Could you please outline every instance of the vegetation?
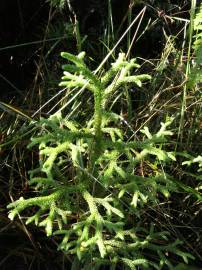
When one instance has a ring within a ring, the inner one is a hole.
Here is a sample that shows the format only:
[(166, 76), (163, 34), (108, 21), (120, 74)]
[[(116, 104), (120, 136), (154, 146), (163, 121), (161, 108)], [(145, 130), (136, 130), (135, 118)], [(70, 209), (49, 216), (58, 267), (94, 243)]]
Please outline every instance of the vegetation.
[[(48, 48), (43, 47), (35, 80), (36, 84), (29, 97), (29, 102), (35, 111), (31, 116), (24, 111), (1, 101), (2, 141), (0, 148), (2, 159), (2, 206), (2, 237), (8, 241), (12, 226), (16, 227), (19, 235), (23, 232), (30, 238), (31, 248), (21, 245), (9, 252), (9, 256), (1, 259), (0, 265), (4, 265), (9, 257), (25, 257), (26, 267), (34, 270), (36, 266), (32, 261), (37, 261), (39, 266), (51, 269), (43, 252), (39, 247), (44, 246), (48, 253), (55, 254), (55, 269), (143, 269), (200, 269), (202, 260), (201, 253), (201, 181), (202, 162), (201, 145), (201, 92), (202, 78), (201, 74), (202, 54), (202, 5), (198, 7), (193, 0), (190, 7), (183, 1), (177, 6), (166, 1), (169, 10), (183, 7), (184, 3), (191, 17), (184, 18), (174, 14), (167, 15), (163, 13), (161, 0), (155, 4), (150, 1), (131, 1), (119, 27), (113, 19), (113, 7), (110, 0), (105, 6), (107, 20), (104, 34), (99, 33), (105, 27), (98, 25), (99, 31), (86, 34), (79, 25), (82, 19), (77, 16), (77, 10), (70, 1), (55, 1), (51, 0), (51, 9), (58, 8), (58, 13), (63, 14), (67, 8), (71, 17), (68, 23), (58, 18), (58, 24), (49, 22), (49, 30), (45, 33), (51, 38), (68, 32), (67, 41), (77, 49), (77, 53), (64, 45), (64, 39), (58, 40)], [(161, 42), (166, 44), (153, 57), (152, 53), (147, 54), (152, 58), (144, 59), (138, 47), (151, 32), (155, 34), (153, 26), (162, 28)], [(63, 76), (59, 83), (62, 90), (56, 93), (60, 72), (59, 67), (62, 61)], [(69, 49), (61, 54), (62, 58), (53, 60), (53, 54)], [(152, 20), (151, 11), (157, 11), (159, 21)], [(36, 96), (37, 84), (45, 89), (42, 95), (40, 89)], [(85, 16), (85, 24), (94, 11)], [(94, 41), (99, 34), (100, 43)], [(34, 250), (34, 255), (30, 255), (30, 250)], [(133, 35), (133, 26), (137, 26)], [(43, 80), (38, 77), (41, 72)]]

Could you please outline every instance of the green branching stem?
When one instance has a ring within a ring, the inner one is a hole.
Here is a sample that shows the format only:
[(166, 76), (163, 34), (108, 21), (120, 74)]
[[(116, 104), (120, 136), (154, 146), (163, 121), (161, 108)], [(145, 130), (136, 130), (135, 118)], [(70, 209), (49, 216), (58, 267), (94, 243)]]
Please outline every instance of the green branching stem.
[[(178, 251), (176, 247), (179, 243), (170, 244), (166, 232), (154, 232), (153, 226), (146, 225), (152, 229), (146, 229), (137, 224), (145, 204), (157, 205), (159, 194), (167, 198), (173, 190), (176, 191), (176, 182), (161, 168), (168, 162), (175, 162), (175, 154), (166, 150), (166, 143), (169, 143), (172, 132), (168, 129), (174, 119), (167, 118), (158, 131), (153, 135), (146, 126), (140, 132), (140, 140), (129, 139), (120, 124), (120, 115), (109, 110), (108, 106), (115, 91), (122, 91), (125, 86), (135, 85), (141, 88), (143, 82), (151, 77), (146, 74), (137, 74), (132, 70), (139, 67), (135, 59), (127, 61), (125, 54), (120, 54), (109, 70), (100, 78), (91, 71), (84, 62), (85, 53), (83, 52), (76, 56), (69, 53), (62, 53), (62, 57), (71, 62), (63, 65), (64, 74), (60, 85), (69, 88), (82, 88), (90, 93), (93, 99), (94, 105), (91, 116), (87, 118), (87, 123), (68, 119), (60, 112), (53, 115), (46, 119), (42, 119), (36, 123), (39, 132), (33, 136), (28, 147), (38, 147), (39, 153), (39, 166), (31, 170), (29, 183), (36, 191), (36, 197), (26, 199), (21, 198), (8, 205), (9, 217), (13, 220), (16, 215), (21, 214), (29, 207), (34, 207), (34, 214), (25, 219), (27, 224), (33, 222), (38, 226), (43, 226), (48, 236), (57, 235), (62, 238), (59, 248), (72, 255), (76, 255), (80, 264), (92, 265), (92, 269), (98, 269), (109, 264), (111, 269), (115, 269), (118, 263), (126, 269), (135, 269), (139, 266), (143, 269), (161, 269), (166, 265), (172, 270), (172, 266), (165, 254), (170, 251), (184, 258), (190, 257)], [(144, 257), (144, 250), (150, 250), (157, 258), (153, 263)], [(138, 167), (145, 163), (150, 169), (146, 175), (138, 173)], [(192, 162), (199, 162), (201, 167), (201, 157), (192, 160)], [(138, 230), (144, 236), (138, 237)]]

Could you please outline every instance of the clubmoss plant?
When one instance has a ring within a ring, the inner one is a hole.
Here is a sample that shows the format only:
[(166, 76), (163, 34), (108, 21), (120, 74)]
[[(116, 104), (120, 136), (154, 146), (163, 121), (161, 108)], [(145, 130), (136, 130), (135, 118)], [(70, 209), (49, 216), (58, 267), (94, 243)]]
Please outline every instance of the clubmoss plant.
[[(29, 184), (37, 189), (37, 195), (27, 199), (21, 198), (8, 205), (10, 211), (9, 216), (12, 220), (27, 208), (34, 207), (35, 214), (25, 219), (27, 224), (33, 222), (38, 226), (44, 226), (48, 236), (53, 235), (62, 240), (58, 247), (69, 254), (78, 255), (73, 257), (72, 269), (100, 269), (104, 266), (109, 265), (109, 269), (154, 269), (162, 269), (166, 264), (169, 269), (173, 269), (169, 253), (174, 253), (182, 257), (187, 262), (188, 255), (180, 251), (177, 247), (180, 241), (170, 242), (168, 232), (158, 231), (153, 224), (141, 224), (141, 209), (148, 204), (155, 206), (162, 197), (168, 197), (172, 191), (178, 189), (172, 179), (162, 168), (166, 163), (176, 161), (173, 153), (165, 150), (165, 144), (172, 133), (169, 128), (173, 120), (169, 117), (156, 133), (152, 134), (146, 126), (142, 131), (142, 140), (140, 141), (128, 137), (123, 128), (120, 115), (108, 109), (116, 90), (122, 91), (123, 86), (132, 84), (141, 87), (142, 83), (150, 78), (148, 74), (135, 75), (134, 70), (139, 67), (135, 59), (126, 60), (125, 54), (121, 53), (109, 70), (100, 77), (91, 72), (84, 62), (85, 53), (83, 52), (76, 56), (69, 53), (62, 53), (62, 57), (69, 61), (63, 66), (64, 74), (60, 85), (69, 88), (84, 88), (93, 95), (94, 106), (90, 120), (84, 123), (69, 120), (61, 113), (52, 114), (48, 119), (42, 119), (36, 124), (40, 132), (32, 138), (28, 148), (39, 146), (39, 167), (30, 171), (30, 179)], [(155, 164), (148, 174), (140, 173), (138, 169), (142, 163)], [(146, 255), (149, 251), (151, 257)]]

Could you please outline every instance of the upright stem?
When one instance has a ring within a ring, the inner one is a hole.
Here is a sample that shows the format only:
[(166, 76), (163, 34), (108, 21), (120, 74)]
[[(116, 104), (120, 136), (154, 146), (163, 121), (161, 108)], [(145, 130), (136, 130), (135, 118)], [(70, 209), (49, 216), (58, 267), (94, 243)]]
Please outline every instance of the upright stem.
[(100, 139), (101, 137), (101, 132), (102, 116), (102, 94), (100, 90), (101, 89), (97, 89), (97, 90), (94, 96), (94, 127), (96, 140)]
[(97, 87), (95, 92), (94, 95), (94, 123), (95, 139), (94, 144), (93, 142), (91, 152), (90, 167), (90, 171), (94, 171), (94, 175), (97, 173), (93, 170), (95, 169), (94, 166), (95, 162), (99, 157), (101, 153), (102, 143), (102, 132), (101, 128), (102, 122), (102, 115), (103, 105), (102, 107), (103, 99), (103, 94), (102, 87)]
[[(196, 0), (192, 0), (191, 3), (190, 17), (189, 34), (188, 52), (187, 54), (186, 73), (186, 78), (188, 78), (190, 73), (190, 68), (191, 50), (193, 37), (194, 29), (194, 22), (196, 6)], [(181, 112), (180, 123), (178, 133), (178, 139), (179, 137), (181, 142), (182, 141), (183, 135), (184, 120), (186, 109), (187, 88), (187, 84), (184, 85), (184, 86), (182, 98)]]

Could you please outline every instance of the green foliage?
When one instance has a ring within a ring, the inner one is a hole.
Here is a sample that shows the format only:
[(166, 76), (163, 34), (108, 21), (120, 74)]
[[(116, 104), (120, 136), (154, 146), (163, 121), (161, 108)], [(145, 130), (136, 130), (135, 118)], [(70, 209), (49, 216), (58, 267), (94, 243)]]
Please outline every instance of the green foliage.
[(65, 6), (69, 1), (70, 0), (47, 0), (47, 2), (49, 2), (51, 6), (56, 7), (60, 9), (63, 9)]
[(193, 41), (194, 59), (194, 64), (191, 70), (189, 78), (188, 85), (190, 88), (194, 86), (195, 84), (202, 83), (202, 71), (201, 67), (202, 63), (202, 3), (195, 17), (194, 22), (194, 27), (195, 35), (193, 36), (194, 42)]
[(199, 268), (191, 267), (193, 266), (188, 266), (184, 264), (180, 263), (178, 266), (173, 269), (174, 270), (201, 270)]
[[(27, 225), (33, 221), (36, 225), (45, 227), (48, 236), (54, 235), (62, 240), (58, 248), (70, 254), (75, 254), (72, 269), (80, 268), (85, 269), (100, 269), (104, 265), (109, 265), (112, 270), (119, 264), (128, 269), (162, 269), (165, 265), (170, 269), (174, 269), (169, 256), (171, 252), (179, 256), (187, 263), (187, 257), (193, 257), (178, 250), (179, 239), (172, 243), (169, 239), (169, 232), (159, 231), (151, 223), (143, 227), (141, 223), (141, 211), (145, 205), (156, 206), (162, 197), (168, 198), (172, 191), (177, 191), (176, 184), (163, 168), (168, 163), (175, 162), (175, 155), (170, 151), (166, 151), (165, 146), (172, 134), (169, 129), (173, 119), (167, 118), (158, 131), (153, 135), (146, 126), (141, 131), (142, 141), (136, 140), (125, 133), (121, 123), (121, 117), (109, 109), (115, 91), (122, 91), (123, 86), (131, 84), (141, 87), (144, 81), (150, 79), (148, 74), (135, 75), (134, 69), (139, 67), (135, 59), (126, 60), (125, 54), (121, 53), (111, 68), (100, 77), (91, 72), (84, 61), (85, 52), (83, 52), (76, 56), (69, 53), (62, 53), (62, 57), (69, 61), (63, 66), (64, 74), (60, 85), (69, 88), (82, 88), (90, 92), (94, 100), (94, 107), (90, 120), (83, 124), (70, 120), (60, 113), (55, 114), (46, 119), (42, 119), (36, 124), (40, 132), (32, 138), (28, 147), (39, 147), (39, 167), (30, 171), (30, 179), (29, 184), (36, 188), (37, 195), (27, 199), (21, 198), (7, 206), (10, 210), (9, 217), (13, 219), (24, 210), (33, 206), (36, 212), (26, 220)], [(138, 168), (143, 164), (156, 164), (154, 168), (148, 174), (139, 173)], [(151, 258), (145, 255), (148, 251), (152, 254)]]
[(202, 170), (202, 156), (197, 156), (199, 157), (193, 158), (191, 160), (183, 162), (183, 165), (187, 165), (186, 164), (190, 166), (190, 165), (194, 163), (198, 163), (199, 167), (198, 172), (201, 172)]
[[(195, 158), (190, 156), (189, 159), (189, 160), (183, 162), (182, 165), (186, 165), (191, 166), (193, 164), (198, 164), (198, 166), (197, 173), (196, 171), (193, 175), (193, 177), (199, 181), (199, 183), (196, 188), (194, 193), (198, 199), (198, 200), (202, 201), (202, 195), (201, 197), (200, 192), (202, 189), (202, 183), (201, 185), (202, 177), (202, 173), (201, 175), (202, 169), (202, 156), (200, 155)], [(199, 191), (198, 193), (195, 191)]]

